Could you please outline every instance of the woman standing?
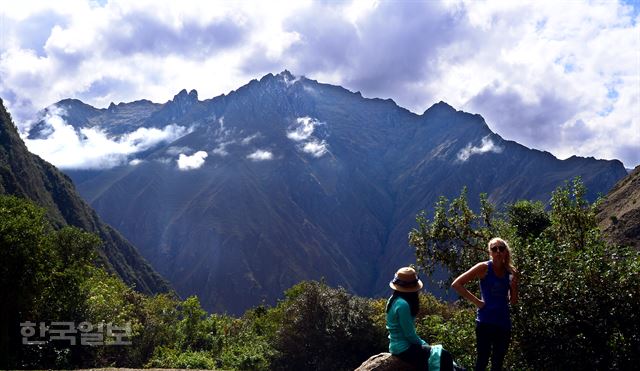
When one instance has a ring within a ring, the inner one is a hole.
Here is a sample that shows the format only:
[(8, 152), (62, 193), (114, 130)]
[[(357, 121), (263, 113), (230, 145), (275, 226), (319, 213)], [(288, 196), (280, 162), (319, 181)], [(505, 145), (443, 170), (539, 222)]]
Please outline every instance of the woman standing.
[[(511, 325), (509, 303), (515, 304), (518, 298), (517, 277), (517, 272), (511, 261), (511, 252), (507, 242), (499, 238), (494, 238), (489, 241), (488, 246), (490, 260), (479, 263), (455, 279), (452, 285), (459, 295), (475, 304), (477, 308), (476, 327), (477, 352), (476, 371), (486, 369), (490, 357), (491, 359), (491, 371), (501, 370), (510, 341)], [(480, 284), (481, 300), (464, 287), (470, 280), (479, 279)]]
[(394, 291), (387, 303), (386, 310), (386, 326), (389, 333), (389, 352), (414, 366), (419, 371), (433, 370), (439, 370), (444, 371), (453, 370), (454, 364), (451, 355), (439, 345), (431, 347), (417, 335), (414, 322), (419, 310), (419, 299), (418, 292), (423, 288), (423, 283), (418, 277), (415, 270), (409, 267), (403, 267), (397, 271), (389, 285)]

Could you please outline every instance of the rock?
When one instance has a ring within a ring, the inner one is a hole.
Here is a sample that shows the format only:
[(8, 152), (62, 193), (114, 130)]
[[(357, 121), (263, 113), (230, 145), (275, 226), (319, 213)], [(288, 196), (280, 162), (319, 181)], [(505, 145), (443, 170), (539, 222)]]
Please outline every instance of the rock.
[(376, 355), (372, 356), (360, 365), (355, 371), (412, 371), (416, 369), (413, 366), (396, 357), (389, 353), (381, 353)]

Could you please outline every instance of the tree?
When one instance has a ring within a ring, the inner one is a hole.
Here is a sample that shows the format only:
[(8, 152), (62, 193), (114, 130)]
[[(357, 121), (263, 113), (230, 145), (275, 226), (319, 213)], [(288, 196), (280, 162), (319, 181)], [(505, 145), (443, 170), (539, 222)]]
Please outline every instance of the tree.
[(49, 367), (53, 366), (66, 367), (81, 362), (92, 352), (85, 348), (64, 346), (54, 342), (49, 342), (42, 347), (22, 346), (20, 322), (29, 321), (36, 323), (50, 321), (69, 321), (84, 320), (86, 312), (85, 293), (81, 291), (82, 282), (87, 279), (100, 241), (96, 236), (71, 227), (55, 230), (45, 216), (45, 210), (24, 199), (11, 196), (0, 196), (0, 300), (3, 304), (0, 320), (0, 329), (2, 365), (8, 367)]
[(322, 283), (310, 281), (297, 284), (286, 292), (287, 299), (281, 304), (284, 308), (282, 322), (275, 339), (275, 348), (280, 353), (272, 365), (275, 369), (290, 370), (352, 370), (371, 355), (384, 350), (387, 344), (384, 335), (373, 321), (374, 309), (366, 299), (354, 297), (341, 288), (331, 288)]
[[(487, 241), (501, 231), (508, 231), (507, 227), (503, 221), (495, 218), (496, 212), (495, 206), (488, 202), (486, 194), (480, 194), (480, 201), (481, 209), (479, 214), (474, 213), (467, 204), (467, 191), (465, 186), (459, 197), (450, 202), (442, 195), (434, 206), (433, 218), (431, 222), (424, 211), (418, 214), (417, 218), (418, 228), (412, 230), (409, 234), (409, 242), (415, 248), (418, 267), (427, 274), (431, 276), (438, 267), (444, 267), (454, 277), (460, 274), (477, 262), (487, 258)], [(452, 282), (449, 278), (447, 285)]]
[(191, 296), (181, 303), (180, 314), (182, 318), (178, 323), (177, 332), (178, 336), (177, 343), (179, 348), (183, 350), (203, 350), (210, 349), (213, 341), (212, 334), (211, 321), (206, 321), (207, 313), (201, 306), (199, 300), (196, 296)]
[(526, 200), (520, 200), (507, 207), (507, 217), (509, 224), (515, 228), (516, 237), (525, 240), (535, 238), (541, 235), (543, 231), (549, 227), (551, 223), (550, 218), (545, 209), (543, 203), (539, 201), (533, 202)]
[(0, 196), (0, 303), (2, 301), (0, 323), (0, 350), (2, 366), (6, 368), (13, 367), (20, 367), (21, 353), (21, 343), (19, 322), (27, 319), (33, 309), (35, 300), (44, 289), (47, 274), (52, 268), (52, 251), (45, 246), (45, 237), (47, 233), (51, 233), (51, 226), (46, 222), (44, 210), (24, 200), (10, 196)]
[(507, 206), (505, 215), (490, 214), (483, 209), (495, 210), (495, 206), (482, 204), (482, 210), (479, 216), (468, 210), (464, 189), (461, 197), (448, 204), (447, 199), (441, 199), (435, 206), (434, 220), (430, 221), (422, 214), (418, 216), (419, 228), (411, 232), (410, 239), (415, 248), (418, 263), (426, 272), (431, 272), (439, 264), (445, 266), (454, 277), (479, 261), (487, 259), (485, 253), (474, 256), (479, 246), (483, 249), (489, 238), (498, 235), (508, 240), (512, 249), (514, 261), (520, 273), (520, 303), (512, 308), (513, 332), (511, 359), (512, 367), (540, 369), (632, 369), (640, 360), (640, 276), (640, 253), (634, 249), (607, 244), (602, 238), (595, 222), (594, 206), (584, 199), (586, 192), (580, 180), (576, 179), (558, 188), (552, 195), (549, 211), (545, 211), (541, 203), (522, 201)]

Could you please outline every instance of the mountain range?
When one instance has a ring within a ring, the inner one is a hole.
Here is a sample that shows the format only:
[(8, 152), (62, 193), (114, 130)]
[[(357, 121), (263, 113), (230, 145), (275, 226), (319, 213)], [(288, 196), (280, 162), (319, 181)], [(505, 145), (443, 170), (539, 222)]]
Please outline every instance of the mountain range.
[[(65, 170), (100, 216), (133, 243), (156, 270), (166, 277), (182, 296), (197, 294), (207, 310), (238, 313), (261, 302), (273, 303), (287, 288), (304, 279), (323, 279), (331, 285), (340, 285), (359, 295), (387, 295), (389, 278), (397, 268), (416, 261), (406, 239), (420, 210), (430, 210), (441, 194), (453, 199), (466, 185), (471, 206), (478, 207), (478, 193), (487, 192), (490, 201), (499, 204), (524, 199), (548, 201), (552, 190), (573, 177), (581, 176), (592, 200), (608, 191), (626, 172), (621, 162), (576, 157), (560, 160), (549, 153), (530, 149), (493, 133), (480, 115), (458, 111), (442, 101), (417, 115), (386, 99), (369, 99), (341, 87), (325, 84), (286, 72), (269, 74), (226, 95), (200, 101), (196, 91), (182, 91), (164, 105), (144, 100), (99, 109), (70, 98), (48, 107), (80, 134), (87, 129), (99, 130), (110, 138), (120, 138), (142, 129), (171, 131), (179, 134), (149, 146), (108, 168), (84, 170)], [(47, 138), (53, 128), (44, 118), (30, 129), (29, 139)]]
[(103, 242), (98, 254), (98, 263), (117, 275), (138, 291), (149, 294), (171, 291), (171, 285), (158, 274), (130, 243), (119, 233), (100, 219), (96, 213), (82, 198), (76, 191), (71, 179), (52, 165), (28, 151), (1, 99), (0, 100), (0, 194), (7, 194), (29, 199), (45, 209), (49, 219), (56, 228), (70, 225), (98, 235)]

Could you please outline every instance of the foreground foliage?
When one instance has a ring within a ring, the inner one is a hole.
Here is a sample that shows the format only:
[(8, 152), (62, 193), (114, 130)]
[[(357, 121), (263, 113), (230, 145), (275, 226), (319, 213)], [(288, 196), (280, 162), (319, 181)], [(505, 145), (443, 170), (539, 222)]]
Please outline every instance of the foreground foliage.
[[(44, 211), (27, 201), (13, 197), (0, 196), (0, 281), (3, 313), (0, 323), (2, 366), (6, 368), (38, 368), (137, 367), (260, 370), (352, 370), (371, 355), (387, 350), (388, 343), (385, 322), (385, 300), (354, 297), (341, 288), (332, 288), (321, 282), (302, 282), (286, 291), (283, 299), (273, 306), (260, 305), (249, 310), (240, 318), (204, 312), (196, 296), (181, 300), (170, 294), (147, 296), (138, 293), (95, 264), (96, 248), (100, 242), (95, 236), (72, 228), (55, 230), (46, 219)], [(476, 214), (468, 206), (464, 189), (460, 197), (450, 202), (443, 198), (436, 204), (431, 221), (425, 212), (418, 216), (418, 226), (410, 235), (410, 242), (415, 246), (418, 266), (430, 274), (444, 267), (453, 275), (461, 273), (478, 261), (487, 259), (486, 241), (497, 234), (510, 242), (520, 274), (520, 302), (512, 308), (513, 336), (507, 362), (510, 369), (628, 369), (640, 362), (640, 256), (636, 250), (604, 243), (594, 222), (594, 206), (584, 201), (584, 187), (577, 181), (558, 188), (550, 201), (548, 211), (541, 202), (520, 201), (499, 210), (482, 195), (480, 213)], [(475, 360), (475, 310), (466, 302), (447, 303), (423, 293), (416, 322), (418, 334), (431, 344), (441, 344), (452, 353), (459, 364), (471, 367)], [(71, 346), (51, 340), (40, 346), (21, 345), (19, 323), (28, 320), (131, 324), (131, 346)]]
[(492, 236), (501, 236), (509, 241), (513, 251), (515, 264), (520, 272), (520, 302), (512, 308), (513, 322), (512, 345), (508, 361), (512, 367), (519, 369), (632, 369), (640, 360), (640, 254), (632, 248), (607, 244), (601, 237), (595, 219), (595, 206), (585, 200), (586, 189), (578, 179), (557, 189), (552, 196), (548, 212), (540, 202), (519, 201), (509, 206), (500, 214), (482, 197), (480, 214), (473, 213), (468, 207), (464, 190), (459, 198), (452, 201), (441, 199), (436, 205), (433, 219), (429, 221), (423, 213), (418, 218), (419, 227), (410, 233), (410, 240), (415, 248), (419, 266), (429, 273), (439, 265), (446, 267), (454, 278), (479, 261), (487, 260), (486, 243)]
[[(55, 230), (46, 218), (44, 210), (23, 199), (0, 196), (0, 283), (3, 297), (2, 342), (3, 367), (14, 369), (121, 367), (137, 367), (260, 370), (298, 370), (303, 369), (326, 370), (352, 370), (371, 355), (387, 349), (383, 299), (374, 300), (353, 296), (341, 288), (332, 288), (323, 283), (312, 281), (299, 283), (286, 291), (284, 298), (272, 307), (261, 305), (249, 310), (240, 318), (218, 314), (209, 314), (203, 310), (197, 297), (190, 297), (182, 301), (172, 295), (144, 296), (122, 282), (119, 278), (96, 266), (96, 249), (100, 242), (95, 236), (73, 228)], [(113, 345), (106, 339), (104, 345), (82, 346), (51, 339), (40, 345), (22, 345), (19, 322), (58, 321), (123, 324), (130, 324), (130, 345)], [(468, 344), (456, 348), (462, 339), (446, 328), (460, 316), (460, 310), (424, 295), (419, 327), (420, 335), (432, 342), (449, 342), (448, 348), (464, 349)]]

